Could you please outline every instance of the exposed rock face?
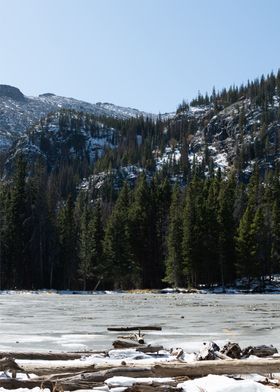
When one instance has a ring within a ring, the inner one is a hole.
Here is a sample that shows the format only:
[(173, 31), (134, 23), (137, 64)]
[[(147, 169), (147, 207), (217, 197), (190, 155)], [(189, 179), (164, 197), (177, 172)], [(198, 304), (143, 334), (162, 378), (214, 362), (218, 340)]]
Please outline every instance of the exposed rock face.
[(44, 94), (39, 94), (39, 97), (53, 97), (56, 95), (52, 93), (42, 93)]
[(0, 97), (5, 97), (10, 98), (17, 101), (24, 101), (25, 99), (25, 97), (21, 91), (17, 88), (9, 85), (5, 85), (1, 84), (0, 87)]
[(92, 163), (104, 155), (106, 149), (115, 148), (114, 136), (116, 131), (97, 120), (89, 114), (81, 113), (69, 110), (66, 110), (50, 114), (33, 127), (23, 134), (10, 149), (7, 161), (5, 167), (5, 175), (9, 175), (13, 170), (16, 159), (19, 153), (24, 155), (27, 161), (29, 170), (31, 170), (34, 162), (39, 158), (46, 163), (48, 169), (54, 169), (64, 162), (69, 162), (75, 160), (83, 161), (85, 159)]
[(6, 85), (0, 85), (0, 150), (9, 148), (22, 134), (49, 114), (57, 111), (61, 109), (68, 109), (91, 114), (97, 116), (117, 118), (123, 120), (142, 116), (156, 119), (157, 116), (134, 109), (120, 107), (112, 104), (94, 104), (82, 101), (72, 98), (63, 97), (50, 93), (46, 93), (42, 94), (37, 97), (30, 97), (24, 96), (18, 88)]

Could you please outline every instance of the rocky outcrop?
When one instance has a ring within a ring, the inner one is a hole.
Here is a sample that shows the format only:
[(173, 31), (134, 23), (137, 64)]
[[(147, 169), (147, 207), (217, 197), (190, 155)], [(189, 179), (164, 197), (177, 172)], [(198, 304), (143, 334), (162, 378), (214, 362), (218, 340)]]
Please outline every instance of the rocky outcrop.
[(9, 85), (5, 85), (1, 84), (0, 87), (0, 97), (5, 97), (10, 98), (17, 101), (24, 101), (25, 99), (25, 97), (21, 91), (17, 88)]

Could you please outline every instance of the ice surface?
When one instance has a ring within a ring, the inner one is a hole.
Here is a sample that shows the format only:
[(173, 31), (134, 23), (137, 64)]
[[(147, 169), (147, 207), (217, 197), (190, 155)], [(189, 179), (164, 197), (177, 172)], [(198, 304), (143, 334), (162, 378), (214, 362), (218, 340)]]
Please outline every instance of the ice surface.
[(199, 350), (203, 341), (215, 340), (220, 345), (229, 340), (239, 342), (241, 346), (264, 344), (274, 344), (278, 349), (280, 345), (279, 331), (280, 327), (280, 303), (278, 295), (256, 295), (174, 294), (127, 294), (73, 295), (69, 294), (63, 295), (44, 292), (39, 294), (17, 293), (0, 295), (0, 350), (32, 351), (51, 350), (71, 351), (76, 350), (101, 350), (110, 348), (112, 341), (116, 339), (118, 333), (108, 332), (106, 327), (120, 325), (137, 325), (156, 324), (162, 326), (162, 331), (146, 331), (145, 336), (147, 343), (163, 345), (167, 349), (174, 347), (182, 347), (189, 353)]

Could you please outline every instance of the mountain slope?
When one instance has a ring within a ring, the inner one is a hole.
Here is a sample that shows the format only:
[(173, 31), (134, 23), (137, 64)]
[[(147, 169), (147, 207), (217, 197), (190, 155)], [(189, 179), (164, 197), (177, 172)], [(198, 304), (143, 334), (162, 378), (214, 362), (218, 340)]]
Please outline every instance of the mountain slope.
[(19, 89), (11, 86), (4, 85), (0, 85), (0, 148), (8, 148), (14, 140), (27, 129), (52, 112), (56, 112), (60, 109), (70, 109), (92, 114), (96, 116), (102, 116), (123, 119), (133, 118), (142, 116), (156, 119), (156, 115), (139, 111), (136, 109), (125, 108), (106, 103), (102, 103), (92, 104), (72, 98), (63, 97), (48, 93), (40, 95), (37, 97), (28, 97), (22, 94)]
[(99, 121), (92, 115), (67, 109), (62, 109), (58, 112), (52, 113), (41, 119), (39, 123), (32, 127), (22, 135), (10, 149), (6, 166), (6, 173), (10, 172), (18, 154), (24, 155), (30, 167), (39, 159), (44, 162), (49, 170), (54, 170), (62, 163), (66, 163), (70, 164), (74, 161), (82, 162), (84, 160), (89, 164), (93, 163), (105, 153), (106, 149), (115, 147), (115, 138), (116, 130)]

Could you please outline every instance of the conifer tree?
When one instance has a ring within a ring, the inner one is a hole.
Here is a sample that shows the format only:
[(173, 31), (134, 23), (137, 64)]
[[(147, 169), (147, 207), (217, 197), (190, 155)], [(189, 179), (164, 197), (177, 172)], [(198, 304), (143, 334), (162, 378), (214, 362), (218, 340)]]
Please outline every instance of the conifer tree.
[[(219, 209), (218, 200), (220, 189), (220, 174), (205, 182), (208, 189), (205, 190), (203, 219), (204, 221), (204, 238), (201, 246), (204, 252), (205, 269), (207, 269), (207, 276), (204, 277), (205, 283), (211, 284), (216, 283), (219, 279), (220, 275), (219, 262), (219, 250), (218, 246), (219, 240), (219, 234), (218, 211)], [(203, 230), (202, 226), (200, 230)]]
[(202, 273), (204, 260), (203, 247), (202, 247), (204, 235), (203, 212), (203, 198), (201, 194), (202, 184), (200, 179), (195, 175), (187, 189), (184, 209), (183, 214), (183, 241), (182, 246), (183, 258), (184, 274), (189, 286), (197, 286), (200, 281), (200, 276)]
[(253, 241), (253, 245), (251, 253), (253, 264), (253, 275), (262, 279), (262, 284), (264, 284), (263, 281), (266, 271), (266, 233), (267, 231), (265, 226), (263, 212), (260, 206), (256, 211), (254, 217), (251, 227), (251, 234)]
[(151, 197), (150, 190), (147, 183), (145, 175), (141, 174), (138, 179), (133, 195), (133, 200), (129, 212), (129, 217), (131, 224), (131, 229), (133, 234), (132, 241), (132, 248), (134, 261), (141, 271), (141, 286), (144, 288), (152, 288), (152, 279), (151, 272), (153, 269), (153, 262), (150, 250), (152, 247), (152, 224), (151, 220), (152, 216), (151, 211)]
[(77, 230), (76, 223), (74, 217), (74, 204), (71, 196), (69, 196), (64, 206), (60, 208), (58, 219), (59, 245), (59, 279), (61, 280), (60, 287), (64, 289), (69, 289), (76, 285), (77, 278), (76, 273), (77, 269), (78, 253), (77, 234)]
[(88, 280), (90, 280), (93, 276), (92, 251), (91, 253), (91, 233), (89, 229), (90, 215), (88, 208), (85, 208), (81, 218), (81, 221), (79, 237), (79, 261), (80, 259), (79, 268), (79, 274), (81, 275), (83, 286), (83, 290), (87, 290), (87, 286)]
[(7, 213), (6, 226), (4, 235), (6, 244), (5, 255), (7, 266), (6, 271), (7, 277), (6, 277), (9, 287), (15, 287), (19, 289), (26, 288), (27, 271), (26, 246), (24, 224), (26, 217), (26, 162), (20, 154), (17, 159), (13, 185), (11, 191), (7, 206)]
[(164, 281), (176, 287), (181, 287), (183, 283), (183, 268), (182, 245), (183, 234), (182, 227), (182, 221), (180, 193), (179, 186), (176, 184), (173, 190), (172, 195), (169, 217), (169, 221), (167, 241), (167, 252), (166, 271), (166, 275)]
[(50, 232), (49, 213), (45, 189), (46, 189), (47, 178), (46, 167), (42, 162), (37, 162), (34, 169), (33, 177), (29, 180), (27, 190), (27, 217), (24, 224), (27, 238), (26, 237), (27, 246), (26, 246), (29, 262), (29, 284), (34, 288), (48, 287), (50, 274), (48, 262), (48, 252), (50, 248), (48, 245), (49, 236), (51, 236)]
[(166, 241), (168, 221), (168, 214), (170, 206), (171, 188), (167, 177), (155, 175), (151, 184), (151, 222), (152, 242), (151, 253), (153, 261), (151, 273), (152, 277), (152, 281), (151, 283), (152, 287), (158, 288), (162, 286), (162, 281), (165, 271), (165, 263), (167, 251)]
[(220, 191), (218, 198), (219, 206), (218, 213), (219, 235), (218, 243), (219, 253), (220, 279), (222, 285), (228, 283), (234, 279), (235, 246), (234, 243), (235, 229), (234, 212), (235, 192), (236, 184), (235, 177), (235, 173), (232, 173), (229, 178), (222, 183)]
[(127, 183), (124, 183), (114, 208), (105, 228), (104, 243), (104, 248), (105, 270), (106, 274), (105, 279), (116, 289), (127, 289), (137, 286), (139, 278), (139, 267), (134, 261), (132, 253), (131, 241), (134, 234), (131, 230), (129, 218), (129, 206), (130, 202), (129, 191)]
[(254, 237), (251, 229), (254, 217), (254, 213), (250, 207), (247, 207), (240, 221), (239, 226), (237, 230), (236, 243), (236, 251), (237, 255), (236, 266), (236, 271), (239, 277), (247, 277), (249, 286), (251, 279), (254, 275), (255, 268), (253, 255), (254, 249)]
[(278, 197), (274, 202), (273, 204), (272, 215), (272, 225), (271, 229), (272, 239), (271, 252), (272, 264), (272, 271), (270, 271), (269, 270), (270, 275), (273, 270), (274, 271), (279, 271), (280, 267), (280, 202)]
[(94, 208), (92, 218), (89, 223), (89, 231), (91, 235), (91, 249), (93, 268), (93, 273), (95, 285), (94, 288), (96, 289), (102, 281), (106, 271), (104, 270), (103, 259), (103, 250), (104, 230), (102, 218), (102, 210), (100, 201), (98, 200)]

